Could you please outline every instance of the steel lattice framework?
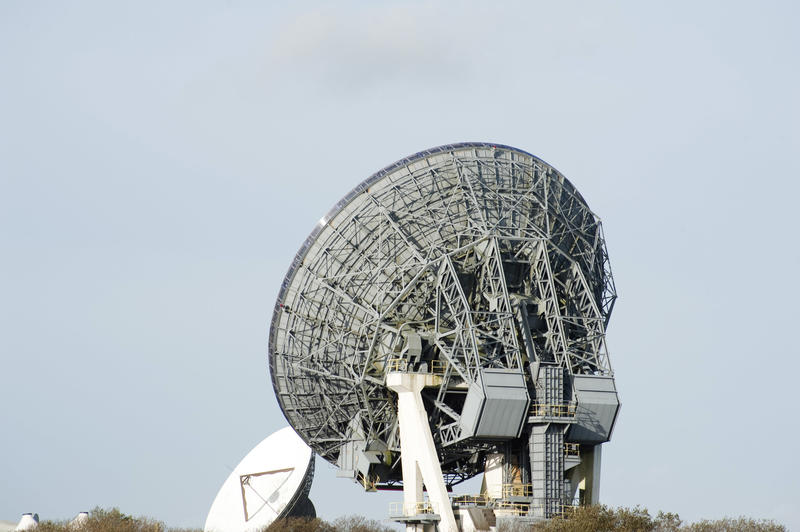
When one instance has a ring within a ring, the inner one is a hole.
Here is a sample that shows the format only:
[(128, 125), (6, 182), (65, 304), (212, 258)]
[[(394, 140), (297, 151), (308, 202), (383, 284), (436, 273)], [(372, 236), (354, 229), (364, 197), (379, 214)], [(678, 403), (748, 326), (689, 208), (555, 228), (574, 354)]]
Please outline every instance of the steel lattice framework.
[(550, 165), (530, 154), (508, 146), (464, 142), (420, 152), (379, 171), (350, 192), (317, 225), (296, 256), (281, 287), (272, 322), (269, 343), (269, 366), (278, 401), (288, 421), (317, 453), (336, 464), (341, 447), (355, 439), (379, 443), (384, 449), (382, 482), (399, 480), (396, 459), (399, 447), (395, 405), (383, 381), (391, 361), (404, 357), (417, 364), (442, 365), (442, 385), (425, 395), (433, 433), (448, 482), (455, 483), (478, 473), (483, 465), (473, 457), (487, 444), (459, 438), (458, 424), (466, 386), (475, 381), (479, 368), (525, 368), (535, 362), (558, 364), (571, 374), (611, 375), (605, 343), (605, 328), (616, 297), (600, 222), (571, 183)]

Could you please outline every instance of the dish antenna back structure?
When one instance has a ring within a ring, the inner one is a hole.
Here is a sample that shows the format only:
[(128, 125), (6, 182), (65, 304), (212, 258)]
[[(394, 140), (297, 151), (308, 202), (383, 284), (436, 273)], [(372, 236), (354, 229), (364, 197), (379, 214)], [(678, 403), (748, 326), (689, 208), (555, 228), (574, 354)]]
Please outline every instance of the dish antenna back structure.
[[(507, 146), (483, 143), (461, 143), (424, 150), (380, 170), (350, 192), (318, 223), (297, 254), (280, 289), (269, 337), (269, 366), (277, 399), (288, 421), (313, 450), (369, 490), (403, 486), (404, 504), (392, 513), (411, 528), (438, 522), (441, 530), (471, 527), (488, 529), (497, 517), (545, 518), (562, 514), (567, 506), (598, 502), (600, 445), (609, 440), (620, 407), (605, 343), (605, 330), (616, 298), (601, 223), (574, 186), (554, 168), (527, 152)], [(484, 472), (482, 494), (472, 499), (447, 498), (449, 487)]]

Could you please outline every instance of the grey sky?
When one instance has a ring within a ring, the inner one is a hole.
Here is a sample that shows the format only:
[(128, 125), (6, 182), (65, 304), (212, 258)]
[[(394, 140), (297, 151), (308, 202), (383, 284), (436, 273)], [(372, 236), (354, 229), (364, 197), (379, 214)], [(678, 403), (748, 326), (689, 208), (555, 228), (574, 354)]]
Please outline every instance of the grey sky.
[[(793, 2), (505, 2), (301, 3), (279, 6), (261, 2), (0, 2), (0, 269), (0, 519), (35, 510), (44, 518), (65, 518), (100, 504), (162, 519), (171, 525), (201, 525), (212, 499), (232, 467), (261, 439), (284, 425), (265, 368), (267, 327), (277, 290), (295, 252), (318, 219), (349, 190), (373, 172), (419, 149), (457, 141), (497, 141), (532, 152), (564, 172), (603, 220), (620, 299), (612, 317), (608, 340), (623, 407), (613, 441), (604, 448), (602, 498), (605, 503), (674, 511), (689, 519), (741, 514), (774, 518), (800, 530), (797, 396), (800, 350), (795, 336), (800, 296), (797, 210), (800, 136), (798, 7)], [(358, 512), (381, 519), (400, 494), (367, 495), (320, 462), (312, 498), (323, 518)]]

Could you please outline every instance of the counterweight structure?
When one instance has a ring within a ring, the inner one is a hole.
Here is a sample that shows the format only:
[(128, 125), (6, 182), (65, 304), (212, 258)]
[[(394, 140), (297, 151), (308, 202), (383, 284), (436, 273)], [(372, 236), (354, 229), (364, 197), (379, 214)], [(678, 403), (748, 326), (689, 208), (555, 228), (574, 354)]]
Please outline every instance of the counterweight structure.
[(440, 528), (449, 528), (443, 515), (451, 512), (465, 529), (463, 506), (473, 507), (472, 526), (478, 528), (499, 516), (552, 517), (574, 504), (597, 502), (601, 444), (609, 439), (620, 406), (605, 343), (605, 330), (616, 297), (600, 221), (566, 177), (537, 157), (512, 147), (485, 143), (460, 143), (427, 150), (398, 161), (362, 182), (321, 219), (297, 254), (282, 285), (275, 308), (269, 339), (269, 366), (276, 395), (287, 420), (316, 452), (369, 490), (401, 485), (411, 475), (400, 426), (401, 376), (422, 375), (418, 393), (444, 488), (484, 472), (484, 490), (475, 500), (455, 499), (431, 509), (424, 500), (410, 509), (408, 497), (422, 498), (422, 491), (406, 486), (406, 505), (395, 513), (410, 526), (442, 519)]

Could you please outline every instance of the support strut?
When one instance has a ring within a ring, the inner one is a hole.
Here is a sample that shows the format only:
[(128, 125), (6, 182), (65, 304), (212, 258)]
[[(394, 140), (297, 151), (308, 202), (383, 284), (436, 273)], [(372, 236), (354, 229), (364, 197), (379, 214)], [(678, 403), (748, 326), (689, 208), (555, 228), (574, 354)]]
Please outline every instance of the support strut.
[[(403, 512), (405, 516), (411, 517), (418, 513), (423, 501), (423, 482), (433, 509), (440, 517), (438, 531), (443, 532), (457, 532), (458, 528), (448, 496), (435, 446), (428, 422), (428, 415), (425, 409), (420, 392), (434, 378), (431, 374), (391, 372), (386, 376), (386, 386), (398, 394), (398, 416), (400, 435), (404, 497)], [(407, 522), (406, 532), (419, 532), (420, 525)]]

